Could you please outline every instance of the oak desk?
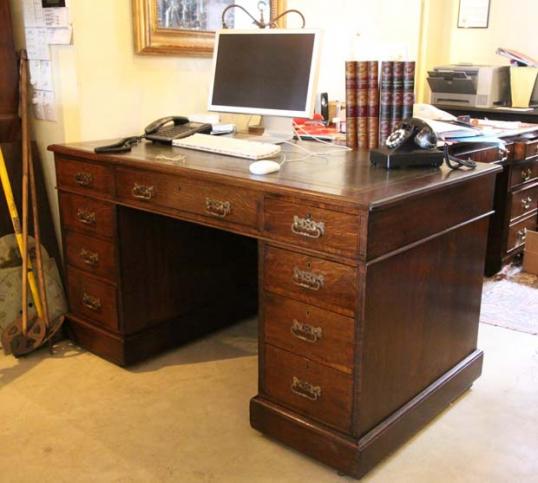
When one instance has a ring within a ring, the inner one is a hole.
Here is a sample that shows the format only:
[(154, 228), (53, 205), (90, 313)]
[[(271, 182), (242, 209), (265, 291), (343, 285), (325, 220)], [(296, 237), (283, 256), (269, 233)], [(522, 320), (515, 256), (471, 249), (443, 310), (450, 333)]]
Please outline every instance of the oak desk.
[[(482, 164), (473, 172), (438, 169), (387, 171), (370, 167), (366, 153), (336, 153), (327, 158), (286, 164), (280, 172), (265, 176), (250, 176), (246, 160), (143, 143), (125, 155), (95, 155), (93, 149), (102, 142), (51, 146), (55, 153), (70, 311), (68, 317), (74, 336), (82, 346), (118, 364), (129, 364), (253, 312), (259, 313), (259, 394), (250, 401), (251, 426), (347, 474), (360, 477), (472, 385), (481, 372), (482, 353), (476, 346), (487, 230), (497, 166)], [(185, 161), (163, 158), (183, 153)]]

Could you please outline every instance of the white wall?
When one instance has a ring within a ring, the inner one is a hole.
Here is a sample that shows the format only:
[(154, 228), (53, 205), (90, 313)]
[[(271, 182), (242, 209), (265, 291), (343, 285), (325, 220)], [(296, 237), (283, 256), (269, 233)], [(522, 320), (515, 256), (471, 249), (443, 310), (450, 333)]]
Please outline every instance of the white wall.
[[(307, 27), (323, 29), (324, 36), (321, 57), (321, 67), (318, 88), (319, 92), (328, 92), (330, 99), (345, 99), (344, 62), (351, 59), (362, 60), (401, 58), (416, 60), (419, 47), (420, 15), (420, 0), (372, 0), (288, 0), (288, 8), (296, 8), (306, 16)], [(288, 26), (298, 26), (297, 20), (290, 14)]]

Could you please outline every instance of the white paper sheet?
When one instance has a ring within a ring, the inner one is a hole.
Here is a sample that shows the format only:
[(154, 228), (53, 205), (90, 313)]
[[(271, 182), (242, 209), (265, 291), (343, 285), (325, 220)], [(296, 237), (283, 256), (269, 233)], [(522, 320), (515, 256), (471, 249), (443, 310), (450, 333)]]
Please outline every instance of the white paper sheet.
[(48, 30), (49, 34), (49, 38), (48, 43), (54, 45), (70, 45), (72, 40), (72, 26), (57, 28), (49, 28)]
[(69, 24), (69, 15), (67, 7), (59, 7), (57, 8), (49, 8), (43, 9), (44, 25), (48, 27), (67, 27)]
[(34, 60), (50, 60), (50, 55), (48, 41), (48, 30), (43, 27), (31, 27), (25, 29), (26, 43), (26, 47), (29, 59)]

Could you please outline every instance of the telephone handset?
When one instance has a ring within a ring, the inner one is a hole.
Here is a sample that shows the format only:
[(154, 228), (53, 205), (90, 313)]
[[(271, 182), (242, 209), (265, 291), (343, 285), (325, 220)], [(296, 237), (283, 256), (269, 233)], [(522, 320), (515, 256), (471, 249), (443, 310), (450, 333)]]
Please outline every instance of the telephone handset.
[(182, 116), (168, 116), (156, 120), (149, 124), (145, 129), (145, 134), (153, 134), (161, 128), (169, 124), (173, 123), (173, 125), (181, 125), (185, 124), (189, 122), (189, 118)]
[(150, 140), (167, 143), (171, 144), (174, 139), (186, 137), (196, 133), (210, 133), (212, 129), (211, 124), (206, 123), (190, 122), (187, 117), (179, 116), (168, 116), (157, 120), (148, 125), (145, 129), (145, 138)]
[(416, 118), (410, 118), (402, 121), (386, 140), (386, 146), (391, 149), (397, 149), (405, 147), (416, 149), (416, 147), (423, 149), (435, 149), (437, 146), (437, 137), (432, 127), (420, 119)]

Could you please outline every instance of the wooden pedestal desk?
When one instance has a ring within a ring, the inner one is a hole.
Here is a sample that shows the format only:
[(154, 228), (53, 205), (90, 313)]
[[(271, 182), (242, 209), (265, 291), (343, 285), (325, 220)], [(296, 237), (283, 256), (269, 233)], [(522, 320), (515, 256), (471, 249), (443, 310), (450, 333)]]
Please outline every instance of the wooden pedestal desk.
[(434, 169), (387, 171), (369, 166), (366, 153), (342, 153), (284, 165), (279, 173), (263, 176), (249, 175), (247, 160), (143, 143), (124, 155), (95, 155), (92, 149), (104, 142), (50, 146), (55, 152), (71, 330), (79, 344), (119, 365), (129, 364), (259, 310), (259, 393), (249, 403), (252, 427), (343, 472), (359, 478), (470, 387), (481, 372), (482, 352), (476, 347), (486, 241), (497, 166), (482, 164), (471, 172)]

